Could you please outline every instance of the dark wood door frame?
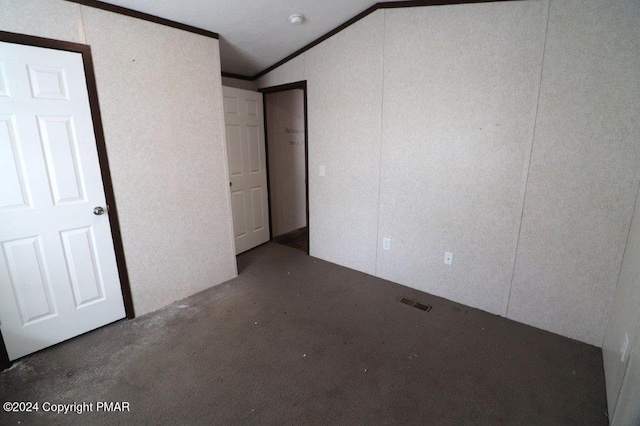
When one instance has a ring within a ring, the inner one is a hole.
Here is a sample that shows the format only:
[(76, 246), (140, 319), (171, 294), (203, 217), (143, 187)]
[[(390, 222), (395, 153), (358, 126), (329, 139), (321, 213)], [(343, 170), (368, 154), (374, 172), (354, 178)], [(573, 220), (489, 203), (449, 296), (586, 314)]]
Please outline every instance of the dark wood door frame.
[(307, 96), (307, 80), (292, 83), (264, 88), (258, 89), (264, 95), (263, 104), (263, 112), (265, 139), (265, 146), (267, 169), (267, 184), (269, 208), (269, 228), (270, 238), (273, 239), (272, 228), (272, 209), (270, 183), (268, 143), (268, 127), (267, 118), (266, 95), (296, 89), (303, 89), (304, 128), (304, 132), (305, 140), (304, 144), (305, 150), (305, 188), (306, 192), (305, 196), (306, 200), (306, 229), (308, 246), (307, 249), (307, 254), (310, 254), (310, 249), (311, 243), (310, 239), (309, 202), (309, 177), (308, 144), (308, 119)]
[[(97, 150), (106, 200), (109, 210), (109, 219), (125, 311), (127, 318), (134, 318), (135, 315), (123, 246), (114, 191), (112, 183), (103, 128), (98, 99), (98, 95), (90, 46), (81, 44), (50, 39), (0, 31), (0, 41), (4, 42), (78, 53), (82, 56), (92, 118)], [(11, 365), (6, 349), (4, 340), (0, 332), (0, 372)]]

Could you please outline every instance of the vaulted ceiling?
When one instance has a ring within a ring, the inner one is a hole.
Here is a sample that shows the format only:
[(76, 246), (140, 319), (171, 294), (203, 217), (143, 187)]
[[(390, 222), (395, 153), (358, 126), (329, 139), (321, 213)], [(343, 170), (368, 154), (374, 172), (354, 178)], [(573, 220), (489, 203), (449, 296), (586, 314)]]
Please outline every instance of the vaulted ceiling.
[[(104, 2), (153, 15), (181, 23), (218, 33), (220, 37), (221, 65), (223, 72), (252, 76), (263, 70), (354, 17), (376, 3), (376, 0), (183, 0), (101, 0)], [(288, 22), (288, 17), (296, 13), (303, 13), (306, 19), (299, 25), (293, 25)]]

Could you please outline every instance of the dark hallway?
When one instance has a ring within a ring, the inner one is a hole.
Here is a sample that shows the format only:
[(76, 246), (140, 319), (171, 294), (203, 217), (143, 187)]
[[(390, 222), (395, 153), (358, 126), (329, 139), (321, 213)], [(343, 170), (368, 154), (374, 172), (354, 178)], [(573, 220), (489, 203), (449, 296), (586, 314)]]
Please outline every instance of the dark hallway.
[(310, 252), (309, 251), (309, 245), (307, 228), (304, 227), (279, 236), (273, 238), (272, 242), (283, 245), (300, 250), (306, 253)]

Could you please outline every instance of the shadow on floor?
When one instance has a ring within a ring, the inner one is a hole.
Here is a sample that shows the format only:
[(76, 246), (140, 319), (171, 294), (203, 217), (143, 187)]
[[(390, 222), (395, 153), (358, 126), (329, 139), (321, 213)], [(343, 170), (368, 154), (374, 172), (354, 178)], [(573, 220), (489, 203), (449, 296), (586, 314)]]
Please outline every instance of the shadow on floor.
[(301, 228), (282, 235), (273, 238), (272, 242), (283, 245), (300, 250), (306, 253), (310, 252), (309, 251), (309, 247), (307, 227)]

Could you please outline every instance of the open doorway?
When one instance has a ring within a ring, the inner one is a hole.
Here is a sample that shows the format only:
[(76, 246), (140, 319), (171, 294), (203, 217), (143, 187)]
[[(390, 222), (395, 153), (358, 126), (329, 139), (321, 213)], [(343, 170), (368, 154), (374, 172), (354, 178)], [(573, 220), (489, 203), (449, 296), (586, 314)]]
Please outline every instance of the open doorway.
[(309, 253), (308, 148), (306, 81), (260, 89), (264, 96), (264, 108), (267, 162), (271, 238), (273, 242), (289, 246)]

